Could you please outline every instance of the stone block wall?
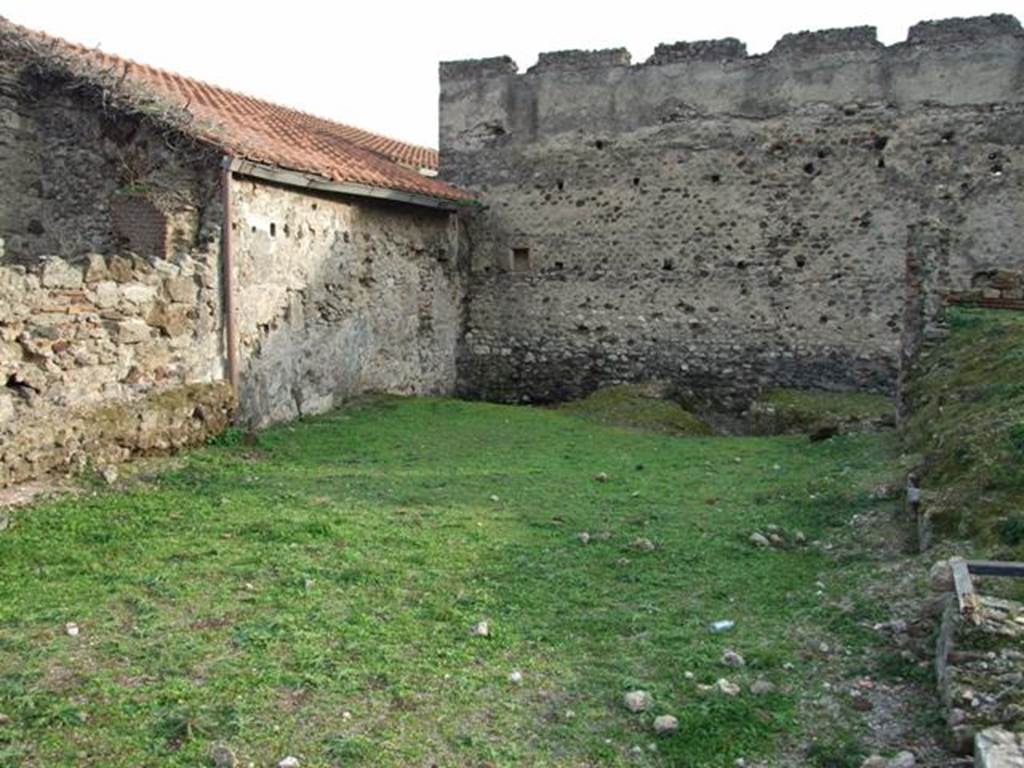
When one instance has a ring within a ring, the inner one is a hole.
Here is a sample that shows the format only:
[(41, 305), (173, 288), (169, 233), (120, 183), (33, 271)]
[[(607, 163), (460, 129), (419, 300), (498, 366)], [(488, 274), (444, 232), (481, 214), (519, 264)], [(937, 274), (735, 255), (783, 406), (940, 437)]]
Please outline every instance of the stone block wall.
[(238, 287), (238, 316), (242, 363), (240, 399), (242, 418), (254, 426), (321, 412), (347, 397), (370, 391), (412, 394), (452, 393), (455, 385), (455, 351), (460, 335), (463, 291), (457, 244), (457, 221), (449, 214), (400, 204), (304, 193), (260, 181), (237, 179), (233, 184), (233, 215)]
[[(190, 445), (223, 428), (232, 413), (234, 395), (226, 386), (220, 245), (222, 224), (221, 151), (142, 114), (115, 110), (95, 89), (44, 70), (0, 49), (0, 224), (0, 486), (61, 469), (104, 464), (138, 453)], [(463, 293), (456, 218), (446, 213), (396, 203), (308, 192), (236, 176), (231, 185), (241, 380), (239, 417), (254, 427), (326, 410), (343, 398), (367, 392), (450, 393), (455, 387), (455, 351), (461, 333)]]
[(623, 50), (547, 54), (523, 75), (508, 58), (441, 64), (441, 176), (476, 193), (486, 207), (466, 223), (471, 250), (465, 337), (459, 356), (460, 389), (464, 394), (500, 400), (571, 398), (613, 380), (668, 379), (680, 388), (738, 404), (763, 385), (888, 390), (895, 382), (906, 345), (915, 345), (947, 295), (969, 289), (981, 273), (1020, 268), (1024, 235), (1024, 97), (1019, 74), (1024, 63), (1024, 35), (1017, 20), (1006, 16), (915, 24), (906, 42), (885, 48), (870, 27), (786, 35), (767, 56), (749, 56), (736, 39), (661, 45), (648, 62), (632, 66)]
[(79, 84), (47, 76), (12, 57), (0, 56), (0, 229), (0, 486), (57, 470), (105, 464), (131, 455), (192, 444), (223, 428), (231, 412), (232, 394), (219, 382), (223, 378), (219, 265), (220, 209), (217, 153), (157, 128), (139, 116), (109, 111), (97, 94)]

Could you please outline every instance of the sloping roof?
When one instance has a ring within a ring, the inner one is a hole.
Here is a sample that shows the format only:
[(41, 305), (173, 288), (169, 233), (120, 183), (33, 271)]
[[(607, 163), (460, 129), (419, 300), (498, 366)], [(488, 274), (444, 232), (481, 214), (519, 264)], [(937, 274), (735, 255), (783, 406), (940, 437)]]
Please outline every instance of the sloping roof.
[(99, 51), (21, 27), (0, 17), (0, 32), (18, 37), (37, 53), (60, 57), (64, 62), (105, 77), (102, 82), (117, 82), (136, 87), (148, 96), (184, 109), (194, 118), (186, 130), (237, 158), (321, 177), (329, 181), (396, 191), (453, 201), (469, 201), (470, 195), (437, 179), (420, 173), (421, 168), (437, 171), (439, 161), (437, 151), (322, 118)]

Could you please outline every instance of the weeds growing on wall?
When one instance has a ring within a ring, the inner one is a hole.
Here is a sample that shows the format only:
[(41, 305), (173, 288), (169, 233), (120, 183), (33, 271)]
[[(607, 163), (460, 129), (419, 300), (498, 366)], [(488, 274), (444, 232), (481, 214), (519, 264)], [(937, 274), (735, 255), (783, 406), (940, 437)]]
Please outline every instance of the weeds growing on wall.
[(927, 494), (927, 503), (941, 529), (952, 534), (977, 537), (981, 546), (995, 547), (1002, 556), (1019, 559), (1024, 556), (1024, 314), (1012, 311), (953, 308), (946, 315), (949, 337), (924, 350), (915, 365), (909, 395), (910, 417), (907, 426), (908, 445), (921, 456), (922, 482)]

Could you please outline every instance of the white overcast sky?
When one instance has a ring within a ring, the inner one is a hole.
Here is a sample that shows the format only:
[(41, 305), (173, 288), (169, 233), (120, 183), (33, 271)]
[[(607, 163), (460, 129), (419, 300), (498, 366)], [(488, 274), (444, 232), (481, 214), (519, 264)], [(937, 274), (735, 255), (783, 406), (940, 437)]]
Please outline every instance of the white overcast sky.
[(437, 146), (437, 61), (509, 54), (523, 70), (535, 62), (540, 51), (627, 46), (636, 62), (647, 58), (657, 43), (733, 36), (745, 41), (751, 54), (765, 52), (786, 32), (861, 25), (876, 25), (882, 43), (902, 41), (910, 24), (926, 19), (1008, 13), (1024, 19), (1024, 0), (879, 0), (796, 2), (757, 2), (642, 0), (559, 2), (552, 0), (508, 0), (498, 3), (475, 0), (402, 1), (288, 0), (235, 2), (187, 0), (116, 2), (109, 0), (0, 0), (0, 14), (15, 22), (115, 54), (408, 141)]

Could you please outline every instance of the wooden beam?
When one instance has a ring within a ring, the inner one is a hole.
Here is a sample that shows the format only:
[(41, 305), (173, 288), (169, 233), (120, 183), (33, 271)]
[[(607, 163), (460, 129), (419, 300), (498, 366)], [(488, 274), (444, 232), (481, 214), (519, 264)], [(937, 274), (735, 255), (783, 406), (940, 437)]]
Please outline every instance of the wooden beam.
[(230, 167), (232, 171), (241, 175), (265, 180), (292, 187), (330, 193), (386, 200), (448, 211), (453, 211), (472, 206), (469, 201), (460, 204), (456, 201), (403, 191), (380, 188), (354, 183), (336, 182), (310, 174), (261, 164), (246, 160), (235, 159)]
[(949, 562), (953, 572), (954, 582), (961, 615), (967, 620), (979, 625), (981, 619), (980, 614), (981, 608), (977, 593), (975, 592), (966, 560), (960, 557), (951, 557)]
[(972, 560), (967, 562), (967, 566), (970, 573), (976, 575), (1002, 576), (1005, 577), (1024, 577), (1024, 563), (1020, 562), (1009, 562), (982, 560)]

